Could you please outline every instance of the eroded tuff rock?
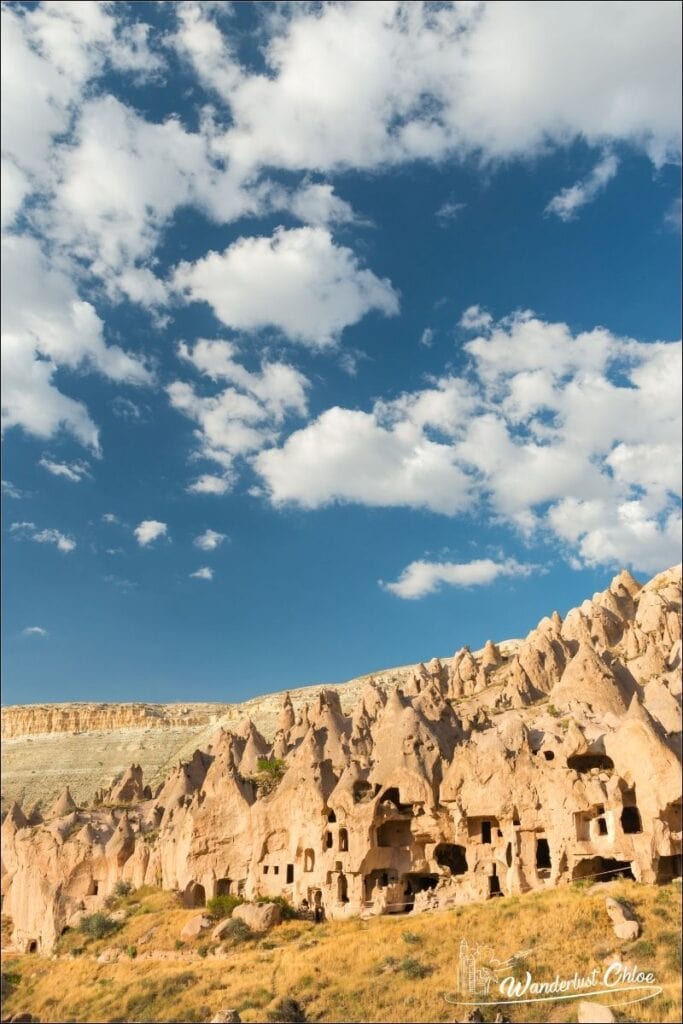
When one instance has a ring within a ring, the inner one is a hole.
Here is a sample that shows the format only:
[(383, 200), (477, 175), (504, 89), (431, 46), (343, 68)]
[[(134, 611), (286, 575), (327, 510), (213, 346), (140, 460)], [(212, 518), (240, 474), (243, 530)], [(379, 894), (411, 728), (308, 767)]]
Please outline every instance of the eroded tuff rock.
[[(2, 826), (4, 912), (11, 914), (18, 948), (48, 951), (65, 928), (73, 927), (84, 913), (100, 909), (119, 881), (177, 890), (189, 907), (200, 907), (214, 895), (281, 896), (331, 917), (424, 910), (551, 886), (584, 877), (609, 879), (621, 871), (649, 884), (680, 874), (681, 832), (680, 733), (681, 573), (679, 567), (661, 574), (642, 587), (626, 572), (562, 619), (555, 611), (520, 641), (486, 645), (479, 653), (463, 648), (450, 660), (417, 665), (391, 691), (369, 680), (350, 715), (344, 711), (337, 692), (322, 689), (310, 705), (299, 709), (285, 697), (270, 740), (250, 720), (217, 730), (189, 760), (180, 762), (153, 793), (135, 764), (107, 790), (99, 790), (88, 807), (78, 807), (67, 790), (42, 820), (12, 804)], [(264, 772), (258, 762), (270, 757), (272, 771)]]

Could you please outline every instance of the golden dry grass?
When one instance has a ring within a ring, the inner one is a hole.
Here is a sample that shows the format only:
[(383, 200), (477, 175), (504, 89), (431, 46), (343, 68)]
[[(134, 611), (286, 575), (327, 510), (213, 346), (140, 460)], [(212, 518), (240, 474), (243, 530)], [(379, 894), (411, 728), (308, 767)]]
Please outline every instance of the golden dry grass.
[[(649, 1002), (618, 1008), (618, 1019), (648, 1022), (680, 1021), (680, 886), (647, 887), (623, 880), (596, 893), (581, 885), (497, 900), (444, 912), (321, 924), (292, 921), (259, 938), (217, 949), (204, 937), (175, 948), (183, 923), (196, 912), (183, 910), (171, 894), (146, 889), (119, 901), (130, 915), (115, 936), (87, 943), (78, 932), (63, 937), (58, 957), (22, 956), (3, 963), (11, 982), (3, 1013), (31, 1012), (42, 1021), (208, 1021), (220, 1008), (237, 1007), (244, 1021), (264, 1021), (277, 1000), (285, 996), (299, 1000), (311, 1020), (356, 1022), (450, 1021), (467, 1015), (465, 1009), (447, 1004), (443, 994), (455, 990), (459, 940), (490, 947), (501, 960), (519, 950), (528, 949), (527, 963), (536, 981), (587, 973), (614, 952), (655, 974), (664, 992)], [(603, 904), (607, 893), (630, 902), (642, 924), (642, 936), (634, 943), (616, 941)], [(514, 1021), (575, 1021), (576, 1004), (557, 1002), (511, 1008)], [(106, 946), (137, 952), (114, 964), (98, 964), (95, 959)], [(166, 951), (172, 960), (148, 959)], [(484, 1017), (492, 1021), (496, 1011), (488, 1007)]]

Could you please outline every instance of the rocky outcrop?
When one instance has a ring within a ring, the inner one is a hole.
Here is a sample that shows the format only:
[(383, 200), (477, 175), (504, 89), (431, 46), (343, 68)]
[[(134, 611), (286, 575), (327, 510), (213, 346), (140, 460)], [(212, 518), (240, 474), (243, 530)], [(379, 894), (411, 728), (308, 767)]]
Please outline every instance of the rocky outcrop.
[[(642, 587), (626, 572), (563, 619), (554, 612), (520, 641), (488, 645), (480, 652), (462, 648), (450, 661), (436, 659), (402, 671), (400, 686), (365, 680), (351, 709), (334, 689), (321, 690), (306, 705), (285, 694), (268, 735), (249, 719), (213, 728), (200, 748), (174, 766), (161, 786), (147, 787), (140, 764), (133, 765), (111, 786), (80, 806), (65, 792), (42, 822), (13, 804), (2, 825), (4, 912), (11, 914), (17, 948), (46, 950), (85, 913), (100, 908), (119, 881), (178, 891), (187, 907), (201, 907), (214, 896), (282, 897), (319, 918), (421, 911), (558, 885), (583, 878), (608, 880), (624, 873), (644, 883), (666, 881), (680, 873), (681, 815), (679, 739), (681, 574), (679, 567), (661, 574)], [(279, 908), (254, 902), (236, 909), (235, 916), (277, 913)], [(615, 923), (632, 933), (638, 923), (625, 918)], [(211, 922), (198, 916), (200, 931)]]

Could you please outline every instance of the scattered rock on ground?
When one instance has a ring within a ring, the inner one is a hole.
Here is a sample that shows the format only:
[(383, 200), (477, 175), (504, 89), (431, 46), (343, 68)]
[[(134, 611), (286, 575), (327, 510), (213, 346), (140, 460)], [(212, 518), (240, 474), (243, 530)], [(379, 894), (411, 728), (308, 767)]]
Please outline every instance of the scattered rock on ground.
[(204, 915), (196, 915), (189, 920), (184, 926), (180, 934), (180, 938), (184, 940), (195, 938), (203, 931), (209, 928), (211, 924), (210, 919)]
[(236, 1009), (226, 1009), (218, 1012), (212, 1019), (211, 1024), (241, 1024), (241, 1018)]
[(638, 922), (630, 909), (621, 903), (611, 897), (606, 897), (606, 909), (612, 923), (615, 935), (622, 940), (629, 940), (638, 938), (640, 934), (640, 926)]
[(577, 1018), (578, 1024), (608, 1024), (615, 1021), (614, 1015), (610, 1008), (602, 1004), (586, 1000), (579, 1002)]
[(261, 904), (243, 904), (235, 908), (232, 917), (243, 921), (254, 931), (261, 932), (267, 930), (281, 922), (282, 914), (280, 906), (274, 903), (265, 903)]

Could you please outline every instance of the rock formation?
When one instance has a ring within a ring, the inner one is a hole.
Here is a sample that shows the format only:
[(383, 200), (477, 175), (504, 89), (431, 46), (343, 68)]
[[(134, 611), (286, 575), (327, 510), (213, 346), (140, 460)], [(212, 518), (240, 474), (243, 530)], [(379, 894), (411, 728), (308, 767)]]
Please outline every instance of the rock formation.
[(521, 641), (458, 651), (450, 661), (416, 666), (393, 689), (367, 681), (351, 714), (345, 714), (337, 691), (321, 690), (312, 705), (298, 709), (285, 696), (271, 742), (248, 720), (232, 729), (221, 728), (188, 760), (178, 764), (154, 793), (145, 784), (138, 764), (84, 808), (64, 792), (44, 821), (29, 817), (14, 803), (2, 825), (4, 911), (12, 917), (15, 944), (23, 950), (46, 950), (85, 913), (100, 909), (119, 881), (178, 891), (187, 906), (200, 907), (216, 895), (279, 897), (334, 919), (360, 914), (410, 913), (557, 885), (582, 877), (609, 879), (622, 872), (645, 884), (665, 881), (680, 873), (681, 825), (680, 737), (681, 573), (677, 567), (659, 575), (642, 587), (626, 572), (565, 617), (546, 617)]

